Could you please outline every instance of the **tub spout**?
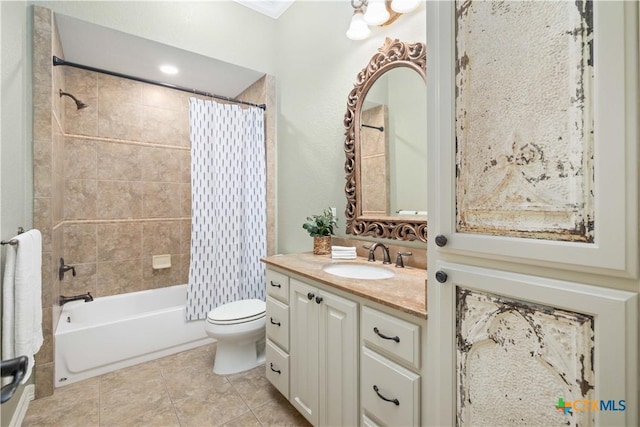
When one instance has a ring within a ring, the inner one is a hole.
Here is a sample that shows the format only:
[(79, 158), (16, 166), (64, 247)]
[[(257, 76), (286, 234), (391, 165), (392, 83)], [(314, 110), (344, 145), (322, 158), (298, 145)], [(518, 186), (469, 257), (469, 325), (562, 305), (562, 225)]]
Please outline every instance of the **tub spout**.
[(79, 300), (83, 300), (86, 302), (90, 302), (94, 300), (93, 296), (88, 292), (85, 294), (67, 297), (61, 295), (59, 298), (59, 305), (62, 306), (67, 303), (73, 301)]

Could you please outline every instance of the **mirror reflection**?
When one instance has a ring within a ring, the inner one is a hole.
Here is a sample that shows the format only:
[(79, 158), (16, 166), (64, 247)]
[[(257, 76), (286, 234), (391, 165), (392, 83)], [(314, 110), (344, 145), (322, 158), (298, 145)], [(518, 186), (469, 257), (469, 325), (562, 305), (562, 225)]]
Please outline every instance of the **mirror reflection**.
[(426, 123), (426, 86), (421, 75), (413, 69), (405, 67), (398, 67), (389, 70), (379, 77), (368, 91), (362, 104), (360, 127), (360, 172), (362, 216), (427, 216)]

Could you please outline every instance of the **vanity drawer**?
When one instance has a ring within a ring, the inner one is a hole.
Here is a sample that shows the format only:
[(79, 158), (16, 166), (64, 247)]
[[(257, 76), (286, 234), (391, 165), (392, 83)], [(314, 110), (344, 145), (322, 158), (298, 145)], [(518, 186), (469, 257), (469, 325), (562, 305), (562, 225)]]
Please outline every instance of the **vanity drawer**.
[(361, 320), (361, 336), (366, 344), (398, 358), (416, 369), (420, 369), (420, 326), (408, 322), (369, 307), (363, 306)]
[(266, 340), (266, 361), (265, 365), (266, 373), (266, 378), (282, 393), (285, 398), (289, 399), (289, 355), (279, 348), (268, 339)]
[(360, 378), (361, 388), (360, 392), (361, 398), (363, 421), (367, 420), (372, 425), (378, 424), (390, 426), (415, 426), (420, 425), (420, 376), (399, 365), (398, 365), (366, 347), (362, 347), (361, 373)]
[(272, 270), (267, 269), (266, 274), (266, 281), (267, 295), (270, 295), (288, 304), (289, 298), (289, 278), (288, 276)]
[(266, 302), (266, 336), (281, 347), (287, 352), (289, 349), (289, 309), (287, 305), (267, 295)]

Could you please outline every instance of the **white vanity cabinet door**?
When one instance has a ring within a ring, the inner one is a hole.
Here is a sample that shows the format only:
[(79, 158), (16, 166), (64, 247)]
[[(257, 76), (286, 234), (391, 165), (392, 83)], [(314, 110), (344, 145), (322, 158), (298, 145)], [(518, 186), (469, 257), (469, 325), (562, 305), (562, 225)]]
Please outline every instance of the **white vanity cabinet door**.
[(358, 370), (357, 303), (345, 299), (324, 291), (320, 291), (319, 330), (319, 388), (320, 426), (353, 426), (358, 424)]
[(380, 425), (393, 426), (420, 426), (420, 376), (398, 365), (366, 347), (362, 347), (361, 356), (361, 396), (363, 415), (363, 422), (367, 419), (369, 424), (375, 422)]
[(358, 425), (358, 304), (329, 292), (317, 288), (295, 279), (290, 279), (290, 402), (314, 426), (349, 426)]
[(318, 413), (319, 404), (318, 387), (318, 351), (319, 347), (318, 334), (318, 319), (319, 305), (315, 301), (318, 292), (316, 288), (294, 279), (290, 279), (290, 364), (291, 368), (290, 383), (290, 402), (312, 425), (318, 425), (319, 420)]
[(289, 307), (285, 304), (267, 295), (266, 302), (266, 336), (272, 341), (280, 346), (283, 350), (288, 351), (289, 349)]

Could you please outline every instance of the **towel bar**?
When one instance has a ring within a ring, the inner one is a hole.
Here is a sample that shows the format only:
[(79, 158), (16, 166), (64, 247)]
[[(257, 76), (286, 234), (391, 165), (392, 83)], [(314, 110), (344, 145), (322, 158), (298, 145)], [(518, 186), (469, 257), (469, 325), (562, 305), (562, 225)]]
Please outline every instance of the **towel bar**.
[(4, 240), (0, 241), (1, 246), (2, 245), (6, 245), (8, 244), (13, 246), (17, 246), (19, 242), (15, 239), (13, 239), (6, 241)]

